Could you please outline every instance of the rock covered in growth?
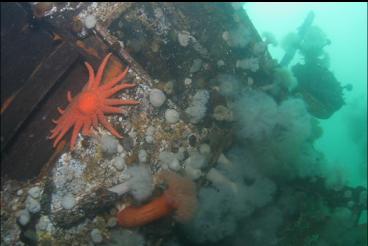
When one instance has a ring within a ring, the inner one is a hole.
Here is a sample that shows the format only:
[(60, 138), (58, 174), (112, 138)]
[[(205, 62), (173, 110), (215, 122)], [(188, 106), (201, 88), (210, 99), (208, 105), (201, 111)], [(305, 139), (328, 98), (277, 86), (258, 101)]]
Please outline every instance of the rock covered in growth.
[(155, 107), (159, 107), (165, 102), (166, 98), (165, 94), (160, 90), (158, 89), (152, 89), (149, 96), (150, 103)]
[(222, 35), (223, 38), (228, 45), (233, 48), (243, 48), (249, 44), (251, 40), (252, 35), (250, 30), (246, 27), (241, 25), (236, 28), (234, 28), (228, 31), (225, 31)]
[(202, 63), (203, 63), (201, 59), (197, 58), (198, 59), (194, 59), (193, 62), (192, 66), (191, 67), (189, 72), (191, 73), (195, 73), (199, 71), (201, 69), (202, 65)]
[(95, 229), (92, 230), (90, 234), (91, 236), (92, 241), (95, 243), (101, 243), (103, 241), (103, 237), (100, 230), (95, 228)]
[[(189, 157), (184, 161), (184, 163), (186, 166), (190, 166), (193, 168), (198, 169), (205, 168), (208, 163), (207, 159), (205, 155), (197, 151), (192, 151), (194, 152), (191, 152)], [(206, 151), (210, 151), (208, 150), (203, 150)], [(204, 146), (203, 148), (205, 148)]]
[(236, 119), (238, 123), (239, 134), (243, 138), (245, 138), (258, 141), (269, 137), (273, 129), (277, 122), (277, 118), (278, 108), (276, 103), (272, 97), (265, 93), (260, 91), (254, 90), (250, 90), (243, 93), (242, 97), (237, 100), (234, 106), (234, 114), (236, 114)]
[(69, 228), (79, 222), (83, 221), (88, 215), (95, 214), (102, 209), (111, 206), (116, 202), (118, 197), (117, 194), (108, 191), (104, 189), (99, 189), (94, 192), (88, 194), (80, 200), (79, 200), (74, 209), (66, 210), (68, 209), (62, 209), (54, 212), (52, 217), (54, 222), (58, 226), (64, 228)]
[(19, 196), (21, 196), (23, 194), (23, 190), (21, 189), (19, 189), (16, 194)]
[(129, 184), (130, 190), (130, 194), (132, 194), (135, 199), (135, 200), (140, 201), (146, 200), (152, 193), (154, 187), (153, 184), (153, 179), (150, 170), (146, 167), (142, 165), (137, 165), (139, 166), (133, 166), (128, 169), (128, 173), (131, 177), (128, 182)]
[(178, 171), (179, 171), (181, 167), (180, 163), (178, 159), (174, 159), (169, 163), (169, 167), (171, 170)]
[(193, 97), (189, 107), (187, 107), (185, 111), (189, 117), (191, 123), (199, 123), (205, 116), (207, 109), (207, 104), (210, 96), (208, 91), (203, 89), (197, 91), (195, 95)]
[(109, 218), (107, 222), (107, 226), (111, 228), (115, 227), (117, 224), (117, 218), (116, 217), (112, 217), (110, 218)]
[(195, 180), (199, 178), (202, 174), (201, 170), (200, 169), (196, 169), (190, 166), (191, 165), (186, 165), (184, 168), (184, 170), (187, 176), (191, 178), (193, 180)]
[(39, 220), (37, 224), (36, 223), (36, 228), (37, 230), (46, 231), (50, 231), (54, 229), (55, 229), (53, 224), (51, 222), (49, 217), (45, 215), (42, 215)]
[(185, 78), (184, 81), (184, 85), (189, 86), (192, 84), (192, 79), (188, 78)]
[(178, 122), (179, 118), (179, 113), (174, 109), (169, 109), (167, 110), (166, 110), (165, 114), (165, 118), (167, 123), (173, 124), (177, 122)]
[(161, 153), (160, 151), (159, 158), (161, 167), (165, 169), (168, 168), (178, 171), (181, 167), (178, 158), (177, 154), (171, 152), (163, 151)]
[(101, 146), (102, 151), (106, 153), (107, 154), (111, 154), (111, 155), (116, 153), (117, 151), (117, 147), (119, 143), (117, 139), (114, 137), (110, 135), (103, 135), (100, 140)]
[(122, 153), (124, 150), (122, 146), (123, 145), (118, 144), (117, 148), (117, 152), (120, 153)]
[(39, 212), (41, 208), (40, 203), (36, 200), (29, 196), (28, 196), (26, 200), (26, 208), (27, 208), (29, 212), (33, 213), (37, 213)]
[(41, 190), (40, 187), (36, 186), (34, 187), (33, 187), (30, 189), (29, 189), (28, 193), (31, 197), (35, 199), (39, 198), (40, 194), (41, 194)]
[(151, 136), (155, 134), (156, 129), (152, 126), (149, 126), (146, 130), (146, 135), (151, 135)]
[(141, 149), (138, 153), (138, 159), (140, 163), (146, 163), (148, 159), (148, 155), (146, 151), (143, 149)]
[(25, 210), (21, 210), (18, 214), (18, 220), (20, 224), (24, 226), (28, 224), (30, 220), (30, 214), (27, 209), (23, 209)]
[(97, 22), (97, 20), (95, 16), (93, 15), (88, 15), (85, 19), (85, 21), (84, 22), (87, 29), (91, 29), (94, 28)]
[(126, 164), (125, 163), (125, 159), (123, 157), (119, 156), (118, 156), (114, 158), (112, 162), (114, 166), (118, 171), (122, 171), (124, 169)]
[(258, 71), (260, 67), (259, 63), (259, 59), (254, 57), (251, 58), (238, 60), (236, 63), (236, 67), (239, 68), (246, 70), (250, 70), (252, 72), (256, 72)]
[(241, 90), (241, 81), (235, 76), (231, 74), (224, 73), (222, 74), (217, 75), (213, 81), (217, 85), (219, 86), (219, 93), (224, 96), (227, 97), (232, 98), (236, 98), (239, 94)]
[(174, 82), (171, 80), (166, 83), (165, 84), (163, 89), (165, 93), (170, 95), (173, 94), (174, 90)]
[(66, 194), (62, 199), (61, 203), (64, 209), (72, 209), (75, 205), (76, 202), (74, 197), (73, 195), (69, 193), (70, 194)]
[(191, 36), (189, 32), (185, 31), (181, 32), (179, 32), (178, 35), (178, 40), (180, 45), (184, 47), (188, 46), (189, 43), (191, 39)]
[(232, 111), (228, 108), (222, 105), (217, 105), (214, 110), (213, 117), (218, 121), (232, 121), (233, 119), (233, 115)]
[(211, 153), (211, 149), (209, 145), (205, 143), (204, 143), (200, 145), (199, 148), (199, 152), (203, 155), (207, 157), (209, 157)]

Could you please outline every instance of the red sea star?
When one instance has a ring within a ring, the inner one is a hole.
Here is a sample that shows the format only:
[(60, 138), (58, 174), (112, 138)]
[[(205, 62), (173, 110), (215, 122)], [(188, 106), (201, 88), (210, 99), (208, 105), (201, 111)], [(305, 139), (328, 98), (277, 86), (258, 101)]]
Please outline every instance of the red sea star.
[(74, 126), (70, 144), (70, 148), (73, 149), (79, 132), (82, 130), (82, 135), (90, 135), (92, 126), (96, 128), (99, 120), (105, 128), (106, 128), (115, 136), (119, 138), (123, 138), (112, 126), (107, 120), (104, 113), (123, 113), (122, 109), (118, 107), (112, 107), (115, 105), (135, 105), (140, 103), (134, 100), (108, 99), (109, 97), (122, 90), (136, 86), (135, 84), (124, 83), (120, 85), (115, 85), (120, 81), (124, 79), (128, 71), (128, 67), (119, 75), (108, 82), (100, 86), (103, 74), (108, 61), (112, 54), (110, 52), (103, 60), (95, 76), (93, 68), (89, 63), (85, 62), (87, 68), (89, 73), (89, 79), (86, 85), (81, 92), (73, 100), (70, 91), (68, 91), (67, 96), (69, 103), (68, 107), (64, 110), (58, 107), (58, 110), (61, 114), (60, 118), (53, 122), (57, 124), (55, 128), (51, 130), (52, 134), (49, 138), (52, 139), (56, 138), (53, 145), (55, 147), (67, 132)]

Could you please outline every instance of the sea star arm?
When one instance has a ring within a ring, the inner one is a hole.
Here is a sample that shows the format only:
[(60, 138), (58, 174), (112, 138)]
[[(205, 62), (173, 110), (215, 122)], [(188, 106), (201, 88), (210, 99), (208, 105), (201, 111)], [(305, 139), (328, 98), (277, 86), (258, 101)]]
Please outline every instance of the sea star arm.
[(64, 125), (65, 124), (61, 123), (59, 124), (58, 122), (58, 124), (55, 128), (50, 131), (52, 134), (50, 137), (50, 139), (51, 139), (61, 131)]
[(107, 90), (103, 92), (104, 97), (109, 97), (114, 94), (118, 92), (119, 91), (129, 88), (132, 88), (136, 86), (136, 84), (131, 84), (126, 83), (119, 85)]
[(125, 111), (122, 109), (117, 107), (107, 106), (102, 106), (101, 110), (104, 112), (109, 113), (122, 113)]
[(73, 131), (70, 144), (70, 148), (73, 149), (76, 142), (77, 137), (79, 132), (81, 129), (83, 125), (83, 121), (81, 120), (77, 120), (75, 125)]
[(102, 90), (110, 89), (111, 88), (115, 85), (120, 81), (124, 79), (128, 72), (129, 68), (130, 67), (126, 67), (126, 68), (121, 74), (114, 78), (110, 81), (102, 86), (101, 87)]
[[(73, 120), (69, 120), (59, 133), (53, 145), (54, 148), (64, 136), (69, 130), (73, 125), (76, 122)], [(54, 138), (57, 134), (54, 136), (51, 136), (50, 139)], [(52, 134), (54, 135), (56, 133)]]
[(141, 103), (138, 101), (134, 100), (130, 100), (114, 99), (106, 99), (105, 101), (107, 105), (113, 106), (114, 105), (135, 105)]
[(67, 123), (68, 121), (68, 113), (63, 115), (61, 115), (63, 116), (59, 118), (56, 122), (57, 124), (54, 129), (51, 130), (51, 133), (56, 134), (62, 130)]
[(85, 135), (89, 136), (91, 133), (92, 119), (88, 119), (90, 118), (86, 119), (86, 120), (83, 126), (82, 133), (84, 135)]
[(97, 114), (97, 116), (102, 125), (107, 129), (115, 136), (119, 138), (123, 138), (122, 137), (112, 126), (107, 120), (105, 116), (103, 115), (102, 111), (99, 111)]
[(62, 109), (63, 108), (57, 107), (58, 112), (61, 114), (62, 114), (66, 111)]
[(94, 71), (91, 65), (87, 62), (84, 63), (88, 71), (89, 75), (89, 79), (87, 83), (87, 88), (90, 89), (92, 85), (92, 84), (95, 79)]
[(70, 104), (72, 101), (72, 96), (70, 91), (68, 89), (67, 94), (67, 99)]
[(112, 54), (113, 53), (109, 53), (104, 59), (99, 68), (97, 72), (96, 79), (91, 83), (91, 87), (89, 88), (97, 88), (99, 85), (102, 79), (103, 73), (107, 64), (108, 61)]
[(97, 115), (94, 115), (92, 119), (92, 124), (94, 128), (97, 128), (98, 122), (98, 120)]

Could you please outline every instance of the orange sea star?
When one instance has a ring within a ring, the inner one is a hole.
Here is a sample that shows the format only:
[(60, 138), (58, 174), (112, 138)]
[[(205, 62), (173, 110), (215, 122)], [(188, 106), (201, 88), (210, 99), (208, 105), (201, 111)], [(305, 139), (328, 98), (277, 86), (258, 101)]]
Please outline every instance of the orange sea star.
[(112, 54), (110, 52), (103, 60), (97, 72), (96, 77), (92, 67), (89, 63), (85, 62), (87, 68), (89, 73), (89, 79), (86, 85), (80, 93), (73, 99), (69, 90), (67, 93), (67, 98), (70, 103), (66, 109), (57, 108), (61, 115), (59, 119), (53, 122), (57, 124), (55, 128), (51, 130), (52, 135), (48, 138), (52, 139), (56, 138), (53, 144), (54, 148), (74, 124), (70, 145), (70, 148), (73, 149), (79, 132), (82, 130), (82, 135), (90, 135), (92, 126), (96, 128), (99, 121), (115, 136), (119, 138), (123, 138), (112, 126), (107, 120), (104, 113), (122, 113), (123, 109), (112, 106), (119, 105), (135, 105), (140, 103), (134, 100), (108, 99), (110, 96), (124, 89), (136, 86), (135, 84), (123, 83), (125, 84), (115, 85), (120, 81), (124, 79), (128, 71), (128, 66), (121, 74), (100, 86), (104, 71), (108, 61)]

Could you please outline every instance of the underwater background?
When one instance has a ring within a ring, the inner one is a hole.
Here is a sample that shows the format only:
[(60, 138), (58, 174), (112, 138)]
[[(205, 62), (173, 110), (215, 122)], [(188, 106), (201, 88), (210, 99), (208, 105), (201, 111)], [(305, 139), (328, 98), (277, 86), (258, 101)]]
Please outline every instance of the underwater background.
[[(330, 56), (330, 69), (343, 84), (351, 83), (353, 87), (352, 91), (346, 92), (344, 96), (346, 104), (330, 118), (326, 120), (319, 120), (324, 134), (315, 142), (316, 148), (322, 151), (328, 160), (328, 165), (324, 167), (332, 173), (339, 169), (344, 173), (347, 184), (354, 186), (361, 185), (367, 187), (367, 3), (283, 3), (281, 8), (279, 3), (268, 3), (246, 3), (245, 8), (253, 23), (261, 34), (266, 31), (271, 31), (280, 41), (289, 32), (296, 29), (307, 15), (309, 11), (313, 10), (316, 16), (314, 24), (318, 25), (326, 33), (332, 44), (324, 48)], [(269, 50), (273, 57), (279, 60), (283, 57), (284, 51), (280, 46), (269, 46)], [(291, 66), (301, 60), (301, 56), (294, 58), (290, 65)]]

